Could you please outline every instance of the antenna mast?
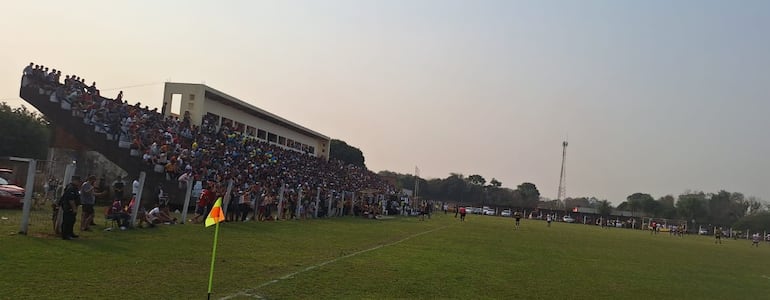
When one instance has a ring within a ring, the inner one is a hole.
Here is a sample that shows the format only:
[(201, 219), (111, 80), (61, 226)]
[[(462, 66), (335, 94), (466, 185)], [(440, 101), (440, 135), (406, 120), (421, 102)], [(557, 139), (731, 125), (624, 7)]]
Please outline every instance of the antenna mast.
[(563, 153), (562, 158), (560, 178), (558, 190), (557, 195), (557, 200), (563, 200), (566, 196), (566, 171), (565, 167), (566, 159), (566, 149), (568, 145), (568, 141), (563, 141), (562, 145), (563, 147)]

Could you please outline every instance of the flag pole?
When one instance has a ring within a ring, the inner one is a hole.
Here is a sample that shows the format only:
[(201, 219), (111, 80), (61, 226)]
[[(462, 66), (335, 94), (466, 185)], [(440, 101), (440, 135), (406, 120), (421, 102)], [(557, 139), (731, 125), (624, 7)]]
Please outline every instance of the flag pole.
[(219, 225), (218, 221), (216, 224), (214, 240), (213, 245), (212, 256), (211, 260), (210, 273), (208, 287), (208, 295), (207, 299), (211, 299), (212, 284), (213, 280), (213, 275), (215, 260), (216, 251), (218, 238)]
[[(212, 287), (214, 266), (216, 253), (216, 249), (218, 240), (219, 224), (221, 222), (225, 219), (224, 214), (221, 207), (222, 203), (222, 196), (216, 200), (216, 201), (205, 222), (206, 228), (212, 225), (216, 225), (213, 246), (211, 263), (209, 279), (208, 292), (208, 299), (210, 299)], [(232, 180), (230, 184), (232, 187)]]

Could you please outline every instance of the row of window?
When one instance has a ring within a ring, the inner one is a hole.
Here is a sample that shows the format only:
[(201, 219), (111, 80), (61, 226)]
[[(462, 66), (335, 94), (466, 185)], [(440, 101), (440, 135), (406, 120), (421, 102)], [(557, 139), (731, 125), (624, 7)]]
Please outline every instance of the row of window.
[(221, 118), (221, 126), (226, 126), (231, 129), (266, 141), (271, 143), (275, 143), (280, 145), (300, 151), (312, 154), (315, 154), (315, 148), (312, 146), (306, 145), (288, 138), (253, 127), (244, 124), (212, 113), (207, 113), (206, 118), (210, 120), (215, 124), (219, 124)]

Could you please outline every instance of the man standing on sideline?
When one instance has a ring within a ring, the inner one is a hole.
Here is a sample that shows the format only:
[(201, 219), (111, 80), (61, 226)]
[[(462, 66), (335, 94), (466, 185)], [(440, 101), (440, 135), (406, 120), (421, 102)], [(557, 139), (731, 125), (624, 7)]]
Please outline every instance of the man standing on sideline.
[(66, 188), (60, 202), (60, 208), (63, 212), (61, 230), (62, 239), (69, 240), (79, 237), (74, 234), (74, 226), (76, 217), (77, 207), (79, 200), (79, 188), (81, 184), (81, 180), (79, 176), (72, 176), (70, 184)]
[(94, 186), (96, 179), (95, 175), (90, 175), (87, 179), (87, 181), (82, 184), (80, 191), (80, 198), (82, 206), (81, 231), (90, 231), (90, 227), (94, 217), (95, 192), (95, 188)]

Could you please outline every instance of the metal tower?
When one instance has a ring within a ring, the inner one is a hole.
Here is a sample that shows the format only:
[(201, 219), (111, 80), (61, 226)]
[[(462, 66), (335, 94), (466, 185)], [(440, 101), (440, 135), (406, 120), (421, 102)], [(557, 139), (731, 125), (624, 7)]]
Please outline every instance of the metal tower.
[(563, 153), (562, 158), (560, 178), (558, 190), (557, 195), (557, 200), (562, 200), (565, 198), (566, 194), (566, 171), (565, 167), (566, 159), (566, 149), (568, 145), (568, 141), (563, 141), (562, 145), (563, 147)]

